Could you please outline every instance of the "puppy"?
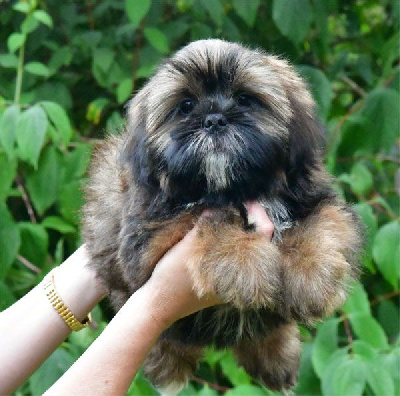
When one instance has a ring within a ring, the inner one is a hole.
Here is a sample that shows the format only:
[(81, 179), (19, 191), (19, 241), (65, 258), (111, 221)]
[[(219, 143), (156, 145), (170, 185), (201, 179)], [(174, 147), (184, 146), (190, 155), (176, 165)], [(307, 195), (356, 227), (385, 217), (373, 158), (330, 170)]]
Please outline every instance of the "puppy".
[[(213, 215), (200, 221), (196, 245), (188, 264), (197, 295), (215, 291), (225, 304), (205, 309), (173, 324), (162, 336), (145, 362), (145, 373), (155, 386), (177, 390), (185, 384), (195, 369), (203, 347), (213, 344), (219, 348), (232, 347), (238, 362), (251, 375), (270, 389), (285, 390), (295, 385), (300, 359), (300, 344), (297, 323), (309, 324), (330, 314), (345, 301), (348, 281), (357, 276), (357, 258), (361, 242), (359, 222), (354, 214), (334, 193), (331, 180), (323, 168), (321, 156), (323, 132), (314, 112), (314, 102), (304, 82), (285, 60), (221, 40), (203, 40), (189, 44), (162, 65), (155, 75), (129, 103), (128, 120), (125, 132), (117, 137), (110, 137), (95, 155), (86, 192), (83, 233), (91, 258), (90, 266), (109, 288), (111, 301), (116, 311), (149, 278), (158, 260), (189, 231), (205, 208), (217, 208)], [(257, 201), (264, 207), (275, 228), (272, 241), (252, 228), (244, 205), (245, 201)]]

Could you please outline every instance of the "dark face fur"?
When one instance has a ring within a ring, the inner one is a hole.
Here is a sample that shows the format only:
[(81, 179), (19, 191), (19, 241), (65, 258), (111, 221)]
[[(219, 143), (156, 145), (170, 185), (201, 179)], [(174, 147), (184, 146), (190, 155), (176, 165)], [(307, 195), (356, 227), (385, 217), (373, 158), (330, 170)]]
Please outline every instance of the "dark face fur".
[(210, 204), (240, 203), (246, 200), (274, 196), (289, 185), (293, 179), (299, 184), (298, 176), (306, 179), (309, 168), (317, 161), (320, 133), (313, 117), (313, 102), (302, 81), (286, 62), (258, 51), (249, 50), (239, 45), (217, 40), (205, 40), (190, 44), (164, 63), (158, 72), (131, 102), (129, 125), (131, 135), (125, 145), (125, 155), (132, 163), (135, 176), (139, 183), (153, 189), (160, 190), (172, 200), (181, 203), (200, 201)]

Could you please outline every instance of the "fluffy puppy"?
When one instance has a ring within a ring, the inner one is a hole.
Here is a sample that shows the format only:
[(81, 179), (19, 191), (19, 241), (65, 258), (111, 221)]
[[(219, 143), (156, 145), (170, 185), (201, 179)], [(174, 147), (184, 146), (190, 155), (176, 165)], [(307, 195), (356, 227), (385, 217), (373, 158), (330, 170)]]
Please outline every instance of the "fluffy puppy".
[[(345, 299), (347, 282), (357, 274), (357, 256), (360, 246), (360, 232), (357, 219), (349, 208), (337, 198), (331, 187), (331, 181), (322, 166), (321, 151), (323, 132), (314, 114), (314, 102), (303, 81), (286, 61), (263, 52), (220, 40), (204, 40), (191, 43), (162, 64), (156, 74), (130, 102), (127, 127), (121, 136), (108, 139), (95, 155), (87, 188), (83, 233), (91, 258), (90, 265), (109, 288), (111, 302), (116, 310), (149, 278), (157, 262), (165, 252), (185, 235), (205, 208), (219, 208), (214, 215), (201, 221), (195, 247), (188, 264), (197, 294), (216, 292), (225, 304), (203, 310), (175, 323), (162, 336), (145, 363), (145, 373), (157, 387), (183, 386), (195, 369), (203, 347), (212, 344), (220, 348), (232, 347), (239, 363), (253, 376), (272, 389), (285, 390), (295, 384), (299, 363), (300, 347), (297, 323), (311, 323), (333, 312)], [(259, 201), (276, 227), (272, 241), (253, 229), (247, 218), (245, 201)]]

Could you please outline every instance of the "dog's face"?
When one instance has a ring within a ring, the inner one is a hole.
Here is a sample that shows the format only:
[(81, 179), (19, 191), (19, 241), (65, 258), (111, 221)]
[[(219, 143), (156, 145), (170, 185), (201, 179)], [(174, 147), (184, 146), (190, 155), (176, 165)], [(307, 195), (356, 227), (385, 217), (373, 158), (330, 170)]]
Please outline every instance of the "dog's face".
[(258, 51), (249, 50), (239, 45), (218, 40), (202, 40), (188, 45), (163, 64), (157, 73), (131, 102), (129, 113), (129, 136), (124, 153), (134, 164), (139, 181), (156, 184), (173, 198), (188, 202), (201, 199), (221, 199), (236, 202), (268, 195), (287, 183), (294, 166), (302, 168), (317, 158), (319, 132), (313, 117), (313, 102), (302, 81), (286, 62)]

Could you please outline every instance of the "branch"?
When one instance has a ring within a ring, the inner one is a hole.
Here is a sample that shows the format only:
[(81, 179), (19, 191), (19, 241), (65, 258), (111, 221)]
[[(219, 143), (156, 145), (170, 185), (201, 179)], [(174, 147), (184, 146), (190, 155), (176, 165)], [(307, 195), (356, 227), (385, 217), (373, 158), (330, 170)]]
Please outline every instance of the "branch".
[(363, 89), (355, 82), (348, 77), (346, 76), (341, 76), (339, 79), (345, 83), (355, 92), (362, 97), (363, 97), (367, 95), (367, 92)]
[(203, 385), (205, 385), (212, 389), (219, 391), (225, 392), (230, 390), (233, 388), (222, 386), (217, 384), (211, 383), (201, 378), (195, 376), (191, 376), (191, 380), (192, 380), (199, 383)]
[(17, 257), (17, 258), (23, 265), (31, 270), (37, 274), (41, 273), (43, 271), (40, 269), (24, 257), (18, 254)]
[(376, 305), (382, 301), (395, 297), (399, 295), (400, 295), (400, 290), (396, 290), (396, 291), (391, 292), (381, 295), (370, 301), (370, 305), (371, 307)]
[(350, 354), (353, 355), (353, 346), (352, 348), (353, 342), (353, 338), (352, 334), (351, 329), (348, 318), (346, 314), (344, 314), (343, 318), (343, 322), (347, 338), (348, 343), (350, 347)]
[(16, 178), (16, 182), (18, 190), (21, 192), (23, 201), (24, 201), (30, 220), (33, 224), (37, 224), (37, 220), (31, 203), (28, 195), (24, 186), (22, 182), (22, 178), (19, 174)]

